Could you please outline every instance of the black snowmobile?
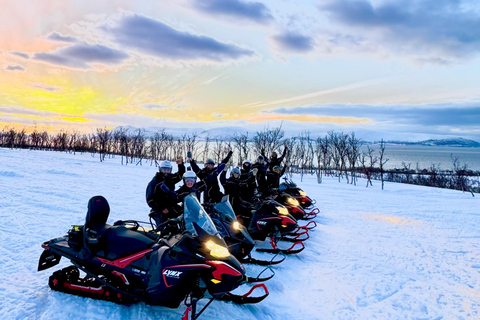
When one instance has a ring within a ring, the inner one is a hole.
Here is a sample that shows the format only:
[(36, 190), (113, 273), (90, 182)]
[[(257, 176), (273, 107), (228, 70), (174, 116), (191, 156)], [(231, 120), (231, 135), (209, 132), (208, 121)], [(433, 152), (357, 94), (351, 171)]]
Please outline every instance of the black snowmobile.
[(314, 208), (312, 211), (308, 212), (305, 211), (297, 197), (293, 196), (290, 194), (279, 189), (275, 189), (271, 191), (270, 197), (274, 200), (286, 207), (288, 211), (295, 219), (300, 220), (310, 220), (316, 217), (319, 212), (318, 208)]
[[(274, 253), (293, 254), (301, 252), (304, 248), (303, 241), (308, 238), (308, 234), (305, 230), (301, 230), (298, 225), (296, 219), (290, 215), (288, 211), (284, 206), (273, 200), (269, 200), (263, 199), (260, 195), (254, 199), (254, 203), (248, 209), (241, 212), (237, 212), (237, 217), (240, 223), (246, 226), (249, 233), (254, 240), (265, 241), (269, 236), (272, 248), (256, 248), (257, 251)], [(277, 243), (282, 240), (291, 242), (295, 242), (289, 249), (282, 249), (278, 248)], [(301, 246), (301, 249), (293, 249), (297, 246)], [(300, 238), (306, 234), (307, 238)]]
[[(148, 304), (177, 308), (183, 300), (188, 305), (184, 317), (191, 313), (192, 319), (197, 319), (206, 307), (216, 298), (239, 303), (255, 303), (264, 299), (269, 293), (263, 284), (256, 286), (248, 293), (242, 297), (228, 293), (247, 281), (244, 268), (238, 260), (229, 253), (225, 242), (219, 235), (212, 221), (193, 194), (184, 198), (184, 212), (182, 218), (172, 223), (178, 223), (184, 232), (161, 236), (154, 232), (147, 231), (136, 221), (118, 221), (112, 226), (106, 224), (110, 208), (105, 198), (97, 195), (89, 200), (85, 226), (75, 226), (64, 236), (42, 243), (44, 250), (40, 258), (38, 271), (47, 269), (58, 264), (62, 256), (70, 260), (73, 265), (55, 272), (49, 279), (49, 285), (53, 290), (120, 303), (131, 303), (142, 301)], [(260, 297), (249, 297), (250, 292), (257, 286), (262, 286), (266, 293)], [(208, 296), (209, 301), (201, 311), (197, 313), (197, 300)], [(80, 271), (87, 275), (80, 277)]]
[[(278, 189), (287, 193), (298, 200), (299, 204), (302, 208), (307, 209), (311, 207), (315, 204), (315, 201), (310, 198), (307, 194), (290, 179), (287, 178), (287, 177), (283, 177), (284, 181), (280, 184)], [(318, 208), (315, 209), (318, 210)]]
[[(227, 244), (230, 252), (233, 255), (242, 263), (249, 263), (266, 266), (271, 265), (278, 264), (285, 260), (285, 257), (279, 260), (274, 257), (270, 260), (262, 260), (256, 259), (251, 256), (251, 252), (255, 245), (255, 240), (250, 235), (246, 227), (245, 227), (238, 221), (234, 211), (229, 201), (229, 195), (223, 197), (221, 202), (216, 204), (210, 204), (206, 207), (214, 223)], [(249, 282), (265, 281), (273, 277), (273, 273), (271, 276), (264, 278), (248, 278)]]

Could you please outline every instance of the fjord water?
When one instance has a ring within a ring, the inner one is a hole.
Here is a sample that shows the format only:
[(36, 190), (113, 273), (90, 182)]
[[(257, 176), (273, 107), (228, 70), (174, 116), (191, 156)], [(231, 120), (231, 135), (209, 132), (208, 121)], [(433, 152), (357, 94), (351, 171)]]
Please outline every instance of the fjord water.
[[(427, 169), (434, 165), (442, 170), (449, 170), (453, 169), (452, 156), (458, 158), (460, 165), (467, 164), (468, 169), (476, 171), (480, 171), (480, 148), (472, 147), (460, 147), (438, 146), (396, 145), (387, 143), (385, 149), (385, 158), (389, 160), (385, 165), (386, 169), (403, 168), (403, 161), (406, 165), (411, 164), (409, 169), (417, 169), (417, 162), (420, 169)], [(369, 147), (375, 150), (374, 155), (378, 157), (379, 153), (379, 147), (376, 143)], [(367, 149), (365, 147), (361, 149)]]

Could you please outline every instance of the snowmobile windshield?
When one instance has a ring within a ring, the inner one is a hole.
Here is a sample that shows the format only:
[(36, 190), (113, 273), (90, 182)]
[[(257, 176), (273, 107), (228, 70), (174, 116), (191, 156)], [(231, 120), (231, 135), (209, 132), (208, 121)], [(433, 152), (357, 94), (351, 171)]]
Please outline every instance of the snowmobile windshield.
[(229, 201), (229, 200), (228, 196), (224, 196), (221, 202), (216, 204), (215, 203), (214, 209), (220, 214), (225, 216), (225, 218), (232, 222), (237, 220), (236, 217), (235, 213)]
[(216, 235), (218, 232), (214, 224), (209, 216), (201, 205), (196, 196), (193, 193), (184, 198), (184, 218), (185, 226), (186, 230), (193, 234), (198, 236), (194, 223), (204, 231), (211, 235)]

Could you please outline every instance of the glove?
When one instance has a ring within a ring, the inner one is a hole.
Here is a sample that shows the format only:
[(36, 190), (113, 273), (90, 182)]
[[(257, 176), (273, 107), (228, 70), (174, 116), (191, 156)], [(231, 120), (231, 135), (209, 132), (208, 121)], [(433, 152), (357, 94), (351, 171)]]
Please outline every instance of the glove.
[(165, 183), (161, 183), (160, 188), (161, 190), (167, 193), (171, 192), (170, 191), (170, 190), (166, 184)]
[(233, 151), (229, 151), (227, 156), (230, 157), (233, 155)]
[(192, 158), (192, 154), (189, 150), (187, 153), (187, 159), (191, 159)]
[(258, 172), (258, 168), (254, 168), (253, 170), (252, 168), (252, 172), (254, 176), (256, 176)]
[(223, 171), (225, 167), (226, 167), (224, 163), (223, 163), (219, 165), (216, 170), (217, 172), (217, 174)]

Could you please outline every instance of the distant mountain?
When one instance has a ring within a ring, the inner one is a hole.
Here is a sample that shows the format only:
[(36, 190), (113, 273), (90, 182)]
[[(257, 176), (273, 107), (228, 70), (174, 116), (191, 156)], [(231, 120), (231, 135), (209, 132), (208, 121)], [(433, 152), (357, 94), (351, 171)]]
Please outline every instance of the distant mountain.
[(391, 144), (411, 145), (432, 146), (439, 146), (462, 147), (480, 147), (480, 143), (476, 141), (468, 139), (460, 138), (449, 138), (447, 139), (432, 139), (421, 141), (416, 142), (396, 141), (386, 141), (386, 143)]
[(249, 131), (239, 127), (229, 127), (215, 128), (206, 130), (202, 128), (195, 127), (183, 128), (172, 128), (156, 127), (138, 128), (130, 126), (121, 126), (113, 129), (110, 131), (123, 130), (128, 134), (132, 135), (136, 134), (140, 129), (144, 134), (144, 136), (148, 138), (154, 136), (154, 134), (160, 131), (165, 130), (165, 132), (172, 135), (176, 137), (180, 136), (184, 134), (190, 134), (197, 133), (201, 138), (205, 138), (207, 135), (212, 139), (218, 138), (219, 139), (226, 139), (233, 136), (235, 134), (249, 134), (249, 138), (253, 137), (255, 132), (249, 132)]

